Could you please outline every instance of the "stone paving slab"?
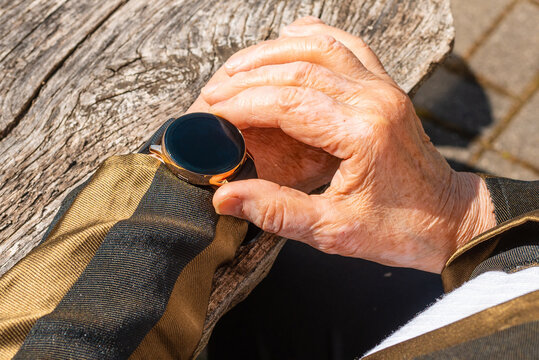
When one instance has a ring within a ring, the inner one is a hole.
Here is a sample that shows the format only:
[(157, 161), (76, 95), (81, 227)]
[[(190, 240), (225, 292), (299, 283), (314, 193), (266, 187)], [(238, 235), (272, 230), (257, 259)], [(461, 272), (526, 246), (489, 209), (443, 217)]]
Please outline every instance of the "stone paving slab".
[[(415, 95), (414, 103), (428, 135), (453, 168), (460, 171), (479, 171), (507, 177), (525, 180), (539, 179), (539, 91), (535, 82), (539, 73), (539, 0), (451, 0), (456, 30), (455, 50), (444, 66), (440, 67)], [(523, 99), (531, 96), (530, 100), (522, 104)]]
[(414, 98), (414, 104), (420, 113), (425, 109), (440, 121), (444, 122), (450, 126), (454, 126), (456, 131), (462, 130), (469, 135), (475, 137), (481, 134), (487, 135), (487, 131), (499, 123), (508, 112), (514, 101), (513, 99), (489, 89), (484, 88), (476, 82), (472, 82), (468, 79), (453, 73), (441, 67), (433, 75), (419, 90)]
[(539, 7), (535, 4), (528, 1), (520, 1), (497, 27), (470, 59), (469, 64), (473, 71), (499, 87), (506, 89), (513, 94), (520, 95), (529, 84), (539, 70)]
[(453, 132), (444, 129), (437, 125), (425, 120), (423, 126), (426, 132), (435, 146), (447, 160), (452, 168), (458, 171), (464, 171), (479, 172), (516, 179), (525, 180), (535, 180), (539, 178), (538, 174), (532, 170), (514, 162), (511, 158), (505, 157), (496, 151), (488, 150), (483, 153), (479, 161), (473, 166), (470, 165), (471, 156), (476, 150), (478, 145), (464, 138)]
[(486, 31), (491, 27), (493, 23), (512, 2), (514, 0), (451, 0), (451, 6), (454, 17), (454, 23), (456, 31), (456, 38), (454, 48), (454, 53), (460, 56), (466, 56), (472, 48), (481, 38)]
[(530, 99), (516, 115), (493, 144), (496, 149), (502, 151), (506, 151), (539, 169), (539, 92), (536, 92), (534, 96)]
[(531, 170), (519, 165), (497, 153), (493, 151), (486, 151), (477, 163), (476, 167), (479, 171), (495, 175), (514, 179), (525, 180), (537, 180), (539, 177), (537, 173)]

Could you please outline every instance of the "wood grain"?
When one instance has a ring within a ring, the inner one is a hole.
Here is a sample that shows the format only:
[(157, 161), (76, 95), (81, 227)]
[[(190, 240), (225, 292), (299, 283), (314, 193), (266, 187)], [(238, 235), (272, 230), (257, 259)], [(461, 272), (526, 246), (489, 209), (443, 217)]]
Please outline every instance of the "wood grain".
[[(0, 276), (38, 243), (61, 201), (70, 190), (83, 181), (106, 158), (114, 154), (133, 152), (166, 119), (179, 116), (194, 101), (200, 89), (222, 62), (239, 49), (265, 39), (276, 37), (280, 27), (306, 14), (320, 17), (326, 22), (362, 37), (380, 57), (386, 68), (404, 90), (412, 92), (450, 51), (454, 35), (448, 0), (231, 0), (227, 1), (149, 0), (50, 0), (16, 1), (0, 0), (0, 200)], [(265, 234), (263, 239), (250, 247), (241, 248), (235, 263), (222, 270), (216, 278), (203, 341), (198, 350), (203, 347), (216, 320), (250, 291), (268, 271), (284, 240)]]

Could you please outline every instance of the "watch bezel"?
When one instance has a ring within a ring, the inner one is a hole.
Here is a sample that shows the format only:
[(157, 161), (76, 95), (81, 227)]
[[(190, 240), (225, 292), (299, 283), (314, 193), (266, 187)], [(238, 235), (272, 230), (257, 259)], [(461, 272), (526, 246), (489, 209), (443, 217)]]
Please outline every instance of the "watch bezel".
[(243, 152), (242, 157), (238, 164), (231, 169), (223, 173), (217, 174), (205, 174), (192, 171), (186, 169), (173, 160), (165, 145), (165, 137), (169, 128), (177, 121), (181, 119), (185, 116), (189, 116), (193, 117), (197, 116), (206, 117), (210, 115), (217, 119), (229, 122), (225, 119), (214, 114), (197, 112), (199, 113), (191, 113), (181, 116), (170, 123), (164, 131), (160, 139), (159, 146), (150, 146), (150, 152), (159, 156), (170, 171), (183, 180), (196, 185), (207, 185), (220, 186), (226, 183), (237, 174), (247, 159), (252, 157), (247, 150), (243, 133), (237, 128), (236, 128), (243, 142)]

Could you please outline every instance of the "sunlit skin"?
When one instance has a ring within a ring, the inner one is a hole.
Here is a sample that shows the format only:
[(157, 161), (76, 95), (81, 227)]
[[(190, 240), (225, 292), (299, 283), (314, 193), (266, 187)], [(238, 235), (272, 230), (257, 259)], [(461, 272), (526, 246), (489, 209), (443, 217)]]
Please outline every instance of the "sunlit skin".
[[(409, 98), (386, 73), (377, 57), (361, 39), (309, 17), (298, 20), (282, 30), (279, 39), (264, 42), (240, 51), (232, 56), (210, 81), (189, 111), (208, 111), (224, 117), (240, 128), (245, 134), (247, 145), (254, 158), (261, 179), (233, 182), (221, 187), (214, 196), (213, 203), (218, 213), (239, 217), (251, 221), (266, 231), (306, 243), (325, 252), (367, 259), (388, 265), (408, 267), (439, 273), (450, 256), (474, 236), (494, 226), (493, 206), (484, 182), (478, 175), (453, 171), (435, 148), (425, 133)], [(307, 195), (310, 191), (330, 181), (330, 187), (321, 195)]]

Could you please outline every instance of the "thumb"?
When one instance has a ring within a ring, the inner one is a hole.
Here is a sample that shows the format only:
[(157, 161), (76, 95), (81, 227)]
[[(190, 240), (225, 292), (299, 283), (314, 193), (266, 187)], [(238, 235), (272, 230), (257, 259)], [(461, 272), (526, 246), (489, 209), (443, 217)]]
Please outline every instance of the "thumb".
[(213, 204), (218, 214), (225, 215), (230, 215), (250, 221), (263, 230), (284, 237), (307, 242), (311, 242), (313, 235), (321, 219), (323, 200), (318, 196), (310, 196), (297, 190), (279, 185), (265, 180), (256, 179), (232, 182), (224, 185), (217, 190), (213, 198)]

